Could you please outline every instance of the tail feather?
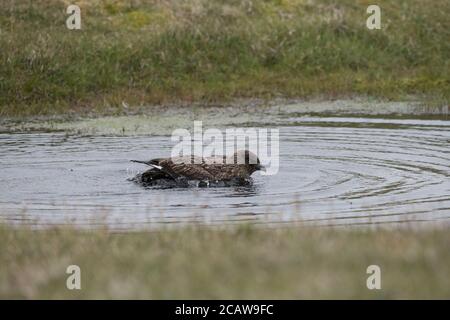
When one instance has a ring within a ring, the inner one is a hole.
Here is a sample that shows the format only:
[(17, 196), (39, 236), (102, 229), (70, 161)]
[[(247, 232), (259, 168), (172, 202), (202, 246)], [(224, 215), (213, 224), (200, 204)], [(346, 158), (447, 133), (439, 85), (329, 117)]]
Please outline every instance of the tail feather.
[(131, 162), (140, 163), (148, 165), (149, 164), (148, 161), (134, 160), (130, 160)]
[(151, 161), (147, 161), (133, 160), (129, 160), (132, 162), (144, 164), (155, 168), (161, 170), (162, 170), (162, 167), (153, 163), (152, 162), (151, 164), (152, 160)]
[(144, 164), (161, 171), (163, 172), (172, 178), (172, 179), (177, 180), (180, 176), (172, 171), (171, 169), (164, 166), (159, 165), (161, 160), (164, 160), (159, 158), (157, 159), (153, 159), (149, 161), (131, 160), (133, 162), (140, 163)]

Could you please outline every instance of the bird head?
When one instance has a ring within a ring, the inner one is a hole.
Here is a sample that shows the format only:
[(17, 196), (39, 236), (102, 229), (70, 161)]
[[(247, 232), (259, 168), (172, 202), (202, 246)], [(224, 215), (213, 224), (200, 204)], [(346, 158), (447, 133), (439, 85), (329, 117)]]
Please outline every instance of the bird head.
[(247, 150), (238, 150), (238, 151), (234, 153), (233, 158), (234, 156), (234, 163), (236, 164), (245, 165), (250, 173), (250, 174), (256, 171), (261, 170), (265, 171), (265, 167), (261, 165), (261, 163), (259, 159), (254, 153)]

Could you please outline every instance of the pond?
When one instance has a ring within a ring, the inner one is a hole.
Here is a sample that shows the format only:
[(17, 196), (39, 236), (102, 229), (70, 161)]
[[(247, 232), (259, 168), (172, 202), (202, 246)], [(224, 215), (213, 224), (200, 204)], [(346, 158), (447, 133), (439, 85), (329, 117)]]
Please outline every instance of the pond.
[[(271, 225), (311, 224), (318, 225), (362, 225), (415, 223), (420, 222), (448, 223), (450, 216), (450, 122), (444, 118), (421, 119), (417, 117), (362, 116), (296, 113), (278, 108), (275, 116), (273, 110), (263, 115), (241, 118), (238, 126), (253, 126), (259, 128), (279, 128), (280, 146), (279, 173), (269, 176), (262, 176), (257, 172), (252, 186), (217, 188), (203, 188), (147, 189), (128, 180), (131, 176), (147, 168), (128, 160), (169, 156), (174, 143), (170, 139), (171, 129), (181, 125), (176, 121), (157, 132), (145, 129), (145, 123), (152, 122), (161, 126), (160, 119), (132, 116), (119, 119), (124, 128), (110, 131), (102, 129), (113, 128), (114, 119), (104, 120), (108, 125), (100, 125), (101, 119), (95, 120), (95, 130), (79, 131), (87, 122), (52, 125), (54, 130), (32, 130), (28, 132), (4, 132), (0, 134), (0, 219), (4, 222), (43, 226), (71, 224), (87, 227), (107, 224), (112, 229), (135, 229), (186, 224), (205, 224), (220, 225), (246, 222)], [(236, 117), (228, 115), (219, 125), (224, 127), (236, 125)], [(217, 125), (220, 114), (202, 118), (207, 125)], [(185, 126), (189, 125), (190, 117), (181, 116)]]

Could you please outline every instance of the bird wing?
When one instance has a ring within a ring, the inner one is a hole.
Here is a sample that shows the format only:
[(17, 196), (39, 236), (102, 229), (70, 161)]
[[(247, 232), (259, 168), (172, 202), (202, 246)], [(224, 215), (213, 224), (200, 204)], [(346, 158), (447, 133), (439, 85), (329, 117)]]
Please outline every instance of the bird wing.
[(208, 170), (215, 178), (215, 180), (225, 180), (240, 179), (244, 179), (249, 177), (249, 175), (247, 171), (243, 165), (216, 164), (217, 165), (214, 165), (208, 166)]
[(165, 159), (157, 159), (158, 161), (154, 164), (161, 166), (163, 170), (169, 174), (173, 177), (178, 178), (185, 178), (189, 180), (215, 180), (214, 175), (209, 172), (205, 167), (205, 163), (193, 163), (187, 162), (187, 163), (175, 161), (169, 158)]
[(243, 171), (243, 166), (237, 165), (229, 165), (221, 163), (225, 158), (220, 159), (202, 158), (191, 156), (185, 157), (163, 158), (157, 158), (146, 162), (134, 161), (144, 163), (158, 170), (160, 170), (169, 176), (174, 179), (201, 180), (207, 180), (211, 181), (220, 180), (229, 180), (233, 178), (244, 178), (248, 175), (244, 169)]

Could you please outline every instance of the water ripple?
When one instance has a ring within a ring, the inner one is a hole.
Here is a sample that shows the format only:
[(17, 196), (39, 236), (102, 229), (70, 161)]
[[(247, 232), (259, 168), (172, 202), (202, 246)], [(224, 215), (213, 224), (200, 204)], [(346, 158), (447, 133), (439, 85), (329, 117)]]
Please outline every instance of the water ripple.
[(129, 163), (130, 159), (169, 156), (171, 148), (170, 137), (149, 135), (129, 136), (79, 136), (62, 133), (0, 133), (1, 155), (0, 218), (6, 222), (39, 225), (56, 225), (72, 223), (89, 226), (105, 223), (117, 228), (136, 228), (170, 224), (193, 223), (221, 224), (246, 222), (270, 224), (310, 223), (332, 225), (349, 225), (435, 221), (441, 223), (450, 219), (450, 121), (432, 120), (395, 120), (383, 119), (300, 117), (287, 119), (281, 117), (274, 125), (280, 126), (280, 172), (273, 176), (255, 176), (255, 184), (249, 187), (198, 189), (147, 190), (127, 181), (128, 177), (143, 169), (140, 165)]

